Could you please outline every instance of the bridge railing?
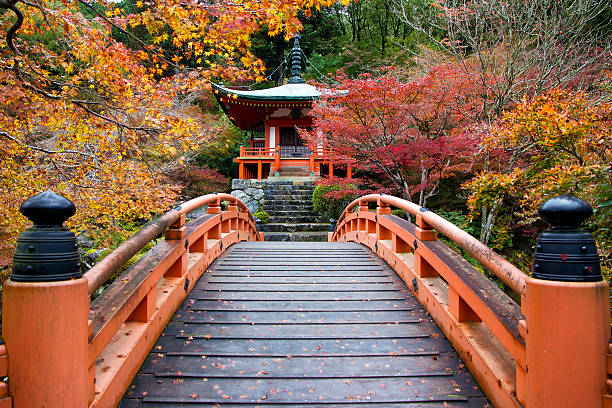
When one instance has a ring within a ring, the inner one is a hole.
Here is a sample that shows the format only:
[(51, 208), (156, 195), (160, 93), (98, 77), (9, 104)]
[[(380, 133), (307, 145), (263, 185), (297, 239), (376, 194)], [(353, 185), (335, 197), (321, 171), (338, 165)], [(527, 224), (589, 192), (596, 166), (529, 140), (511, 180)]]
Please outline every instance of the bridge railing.
[[(606, 356), (610, 332), (607, 282), (561, 282), (531, 278), (478, 240), (445, 219), (415, 204), (393, 196), (373, 194), (357, 199), (347, 206), (330, 237), (330, 241), (354, 241), (368, 246), (389, 264), (406, 283), (444, 332), (495, 407), (601, 407), (606, 400)], [(438, 239), (438, 232), (464, 249), (515, 292), (521, 300), (520, 307), (496, 285), (454, 251)], [(391, 206), (404, 210), (415, 218), (415, 224), (391, 214)], [(377, 203), (375, 214), (369, 210), (369, 203)]]
[[(44, 282), (8, 280), (4, 285), (3, 314), (3, 335), (10, 359), (8, 364), (9, 390), (15, 408), (36, 406), (55, 407), (109, 407), (116, 406), (163, 329), (208, 265), (232, 244), (241, 241), (263, 240), (263, 234), (258, 232), (254, 218), (242, 201), (228, 194), (210, 194), (187, 202), (169, 211), (143, 228), (78, 279)], [(117, 277), (90, 305), (90, 297), (139, 251), (162, 234), (166, 237)], [(186, 214), (207, 205), (207, 212), (186, 223)], [(225, 201), (229, 204), (223, 212), (220, 203)]]

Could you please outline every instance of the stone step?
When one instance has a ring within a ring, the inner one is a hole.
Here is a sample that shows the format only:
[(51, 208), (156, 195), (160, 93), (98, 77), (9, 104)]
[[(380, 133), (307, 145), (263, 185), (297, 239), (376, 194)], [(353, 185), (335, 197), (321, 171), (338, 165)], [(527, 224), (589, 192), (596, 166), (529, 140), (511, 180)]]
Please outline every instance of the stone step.
[(272, 200), (264, 200), (263, 205), (301, 205), (312, 206), (312, 202), (309, 200), (281, 200), (276, 199)]
[(269, 223), (274, 224), (288, 224), (311, 223), (323, 223), (330, 222), (328, 218), (324, 216), (299, 216), (295, 215), (291, 216), (281, 216), (273, 215), (275, 216), (270, 216)]
[(276, 197), (288, 197), (293, 196), (298, 197), (301, 199), (312, 199), (313, 192), (303, 191), (285, 191), (281, 190), (275, 191), (266, 190), (263, 195), (263, 198), (268, 198), (272, 199)]
[(263, 199), (266, 200), (281, 200), (286, 201), (290, 200), (311, 201), (312, 201), (312, 195), (310, 194), (293, 194), (286, 193), (282, 194), (264, 194)]
[(265, 189), (266, 192), (270, 191), (275, 192), (310, 192), (314, 191), (314, 186), (304, 186), (284, 185), (276, 186), (272, 185), (268, 185)]
[(268, 205), (264, 204), (262, 207), (264, 211), (266, 211), (269, 215), (278, 211), (290, 212), (293, 211), (312, 211), (312, 205), (276, 205), (278, 204), (272, 205)]
[(265, 232), (295, 232), (318, 231), (323, 231), (327, 232), (329, 229), (329, 223), (268, 223), (261, 226), (261, 230)]
[[(274, 211), (274, 216), (277, 217), (322, 217), (321, 214), (317, 214), (317, 213), (311, 210), (303, 210), (301, 211)], [(272, 214), (268, 213), (269, 216), (272, 217)], [(325, 222), (326, 220), (327, 222), (327, 216), (326, 218)]]
[(328, 238), (327, 232), (294, 232), (296, 233), (288, 232), (266, 232), (264, 235), (264, 241), (293, 241), (316, 242), (327, 242)]

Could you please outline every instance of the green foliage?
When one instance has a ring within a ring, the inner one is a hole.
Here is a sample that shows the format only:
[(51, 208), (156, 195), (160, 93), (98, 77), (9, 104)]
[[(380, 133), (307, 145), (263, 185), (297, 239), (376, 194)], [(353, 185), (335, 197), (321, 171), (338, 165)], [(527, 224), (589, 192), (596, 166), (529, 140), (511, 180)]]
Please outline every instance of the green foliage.
[(398, 217), (406, 220), (410, 220), (408, 213), (404, 210), (400, 209), (392, 209), (391, 212), (391, 214)]
[(314, 211), (318, 213), (329, 216), (331, 218), (338, 219), (346, 206), (358, 196), (358, 191), (353, 185), (345, 186), (334, 184), (329, 185), (317, 185), (314, 191), (312, 199)]
[(464, 215), (461, 211), (440, 209), (436, 211), (436, 214), (443, 218), (452, 223), (466, 232), (474, 236), (477, 233), (472, 223), (469, 222), (468, 216)]
[(259, 219), (262, 223), (263, 224), (267, 224), (269, 221), (270, 217), (267, 212), (266, 212), (262, 210), (258, 210), (254, 215), (255, 218)]
[(238, 165), (232, 160), (239, 155), (240, 149), (240, 145), (247, 140), (247, 136), (236, 127), (229, 124), (222, 128), (218, 135), (205, 146), (199, 150), (196, 156), (195, 161), (198, 166), (205, 166), (211, 169), (216, 169), (219, 173), (228, 178), (238, 178)]
[[(147, 244), (138, 252), (123, 265), (112, 275), (104, 285), (99, 288), (93, 296), (94, 298), (100, 295), (117, 279), (126, 271), (135, 264), (151, 249), (164, 239), (163, 238), (159, 238), (152, 241)], [(102, 251), (96, 260), (96, 263), (100, 262), (102, 259), (112, 252), (112, 250), (107, 248)], [(113, 245), (113, 250), (119, 243), (117, 245)]]

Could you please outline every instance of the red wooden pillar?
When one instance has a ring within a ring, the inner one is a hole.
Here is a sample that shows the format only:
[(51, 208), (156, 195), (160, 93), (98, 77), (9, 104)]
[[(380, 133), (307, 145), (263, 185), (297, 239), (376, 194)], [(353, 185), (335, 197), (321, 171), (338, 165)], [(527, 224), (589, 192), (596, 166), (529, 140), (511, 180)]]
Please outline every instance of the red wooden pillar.
[(333, 163), (331, 160), (329, 163), (329, 177), (332, 178), (334, 177), (333, 168)]
[[(379, 220), (376, 224), (376, 235), (378, 240), (386, 240), (391, 239), (391, 232), (380, 224)], [(379, 218), (382, 216), (391, 214), (391, 210), (390, 206), (379, 198), (377, 201), (377, 208), (376, 212)]]
[(280, 150), (280, 146), (277, 146), (275, 152), (275, 176), (280, 176), (280, 155), (281, 157)]
[(262, 161), (260, 160), (258, 160), (257, 167), (257, 178), (258, 180), (262, 180)]
[(315, 167), (314, 153), (312, 153), (309, 158), (310, 172), (312, 177), (313, 175), (314, 177)]
[(352, 167), (351, 165), (347, 165), (347, 178), (352, 178)]

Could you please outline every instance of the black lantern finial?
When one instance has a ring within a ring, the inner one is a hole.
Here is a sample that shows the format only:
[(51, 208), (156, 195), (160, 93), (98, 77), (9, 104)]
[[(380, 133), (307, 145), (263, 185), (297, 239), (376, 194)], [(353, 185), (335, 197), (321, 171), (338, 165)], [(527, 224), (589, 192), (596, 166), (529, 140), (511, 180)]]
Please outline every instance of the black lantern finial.
[(291, 71), (291, 78), (289, 79), (289, 83), (303, 83), (305, 82), (302, 77), (302, 51), (299, 44), (300, 35), (296, 34), (294, 38), (294, 45), (290, 55)]
[(23, 203), (20, 208), (21, 213), (30, 219), (35, 224), (19, 236), (13, 259), (13, 264), (11, 280), (23, 282), (43, 282), (69, 280), (82, 277), (78, 247), (74, 233), (63, 227), (63, 223), (75, 213), (76, 209), (73, 203), (64, 197), (52, 191), (46, 191), (30, 198)]
[(29, 198), (20, 206), (20, 212), (34, 223), (35, 226), (62, 226), (66, 220), (76, 213), (76, 209), (73, 203), (64, 197), (50, 190), (49, 190)]
[(534, 260), (533, 277), (537, 279), (576, 282), (590, 282), (602, 280), (599, 258), (595, 241), (592, 234), (580, 229), (580, 225), (593, 214), (591, 206), (579, 198), (567, 195), (561, 195), (545, 202), (540, 208), (538, 212), (541, 217), (551, 224), (551, 229), (541, 234), (538, 238)]
[(579, 228), (581, 224), (594, 213), (590, 205), (584, 201), (576, 197), (568, 195), (561, 195), (547, 201), (539, 208), (538, 212), (541, 218), (551, 224), (551, 229), (556, 230), (567, 230)]

